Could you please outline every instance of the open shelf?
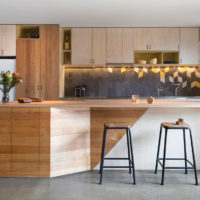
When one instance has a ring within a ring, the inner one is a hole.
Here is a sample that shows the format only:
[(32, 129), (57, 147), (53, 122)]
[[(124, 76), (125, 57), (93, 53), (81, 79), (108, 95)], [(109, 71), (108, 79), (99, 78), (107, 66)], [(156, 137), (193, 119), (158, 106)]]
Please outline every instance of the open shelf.
[(62, 33), (62, 64), (64, 65), (71, 64), (71, 29), (65, 28), (63, 28)]
[(158, 52), (146, 51), (135, 51), (134, 54), (134, 63), (136, 64), (140, 64), (139, 60), (140, 61), (141, 60), (145, 60), (146, 62), (146, 64), (150, 64), (150, 61), (155, 58), (157, 59), (157, 64), (162, 64), (162, 52)]
[[(134, 64), (145, 64), (140, 62), (142, 61), (146, 61), (146, 64), (179, 64), (179, 52), (163, 51), (135, 51), (134, 54)], [(152, 58), (153, 59), (157, 59), (157, 63), (151, 63)]]
[(179, 64), (179, 52), (163, 52), (163, 64)]
[(38, 25), (17, 25), (17, 38), (29, 38), (36, 39), (40, 38), (40, 26)]

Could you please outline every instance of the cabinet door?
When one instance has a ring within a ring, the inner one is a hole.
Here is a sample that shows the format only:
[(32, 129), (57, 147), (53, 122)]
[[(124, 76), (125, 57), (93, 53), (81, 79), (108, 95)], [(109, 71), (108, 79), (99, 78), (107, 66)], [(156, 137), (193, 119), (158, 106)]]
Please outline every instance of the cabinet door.
[(134, 55), (133, 48), (133, 29), (131, 28), (123, 28), (122, 46), (122, 63), (133, 63), (133, 53)]
[(79, 64), (91, 64), (92, 54), (92, 29), (90, 28), (73, 28), (72, 31), (72, 64), (76, 65)]
[(179, 34), (180, 36), (179, 28), (163, 28), (163, 50), (170, 51), (178, 51), (179, 49)]
[(93, 54), (94, 64), (97, 65), (105, 65), (106, 61), (106, 29), (104, 28), (93, 28)]
[(60, 30), (59, 25), (41, 25), (40, 28), (41, 49), (41, 83), (42, 87), (41, 94), (42, 98), (46, 100), (55, 100), (59, 98), (59, 72), (60, 52), (60, 45), (59, 47), (60, 41)]
[(2, 44), (1, 49), (2, 47), (2, 52), (3, 56), (16, 56), (16, 26), (14, 25), (2, 25), (1, 28), (1, 36)]
[(122, 47), (123, 49), (122, 41), (122, 37), (123, 33), (122, 28), (108, 28), (107, 31), (107, 63), (121, 63), (122, 61)]
[(150, 41), (149, 38), (149, 28), (135, 28), (134, 31), (134, 50), (146, 50), (148, 49), (147, 45), (148, 45)]
[(162, 33), (162, 28), (148, 28), (149, 40), (148, 44), (150, 45), (150, 50), (162, 50), (163, 48), (163, 42), (162, 38), (163, 40)]
[(1, 107), (0, 110), (0, 176), (2, 177), (6, 176), (10, 176), (11, 168), (11, 137), (12, 139), (11, 132), (11, 108), (5, 108)]
[(180, 63), (183, 64), (198, 64), (198, 55), (199, 45), (198, 47), (199, 39), (199, 28), (180, 28)]
[(17, 85), (16, 90), (16, 96), (17, 98), (22, 97), (39, 97), (40, 95), (39, 84), (40, 86), (40, 40), (38, 39), (17, 39), (16, 63), (16, 71), (22, 75), (23, 79), (23, 83)]
[(17, 176), (37, 176), (39, 173), (39, 163), (40, 141), (40, 115), (39, 108), (12, 108), (12, 163), (12, 175)]

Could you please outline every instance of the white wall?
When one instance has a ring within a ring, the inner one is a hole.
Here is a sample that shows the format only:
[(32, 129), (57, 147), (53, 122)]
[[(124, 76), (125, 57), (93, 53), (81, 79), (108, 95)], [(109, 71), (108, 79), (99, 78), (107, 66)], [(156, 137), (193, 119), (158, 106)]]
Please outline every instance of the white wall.
[[(193, 138), (195, 151), (196, 156), (197, 168), (200, 169), (200, 126), (199, 128), (200, 120), (200, 108), (150, 108), (137, 122), (133, 127), (132, 132), (134, 149), (135, 163), (136, 169), (147, 170), (153, 170), (155, 166), (155, 162), (156, 156), (160, 125), (161, 122), (175, 122), (179, 118), (183, 118), (187, 123), (191, 125), (192, 129)], [(183, 144), (183, 136), (182, 131), (176, 130), (169, 130), (168, 134), (167, 149), (167, 157), (184, 157)], [(127, 157), (127, 149), (126, 136), (124, 136), (111, 151), (106, 155), (109, 157)], [(187, 140), (187, 144), (188, 158), (192, 162), (190, 141), (188, 131), (186, 135)], [(128, 161), (105, 161), (104, 165), (115, 165), (113, 164), (122, 165), (126, 165)], [(184, 161), (167, 161), (167, 165), (184, 166)], [(163, 148), (164, 132), (163, 133), (162, 143), (160, 155), (162, 157), (163, 152)], [(99, 169), (99, 165), (97, 165), (95, 169)]]
[[(13, 72), (15, 72), (16, 68), (16, 60), (14, 59), (0, 59), (0, 71), (6, 71), (10, 70), (11, 74)], [(10, 101), (13, 101), (15, 98), (15, 88), (14, 88), (12, 89), (11, 89), (10, 93), (9, 97), (10, 95)], [(0, 102), (2, 99), (2, 93), (0, 90)]]

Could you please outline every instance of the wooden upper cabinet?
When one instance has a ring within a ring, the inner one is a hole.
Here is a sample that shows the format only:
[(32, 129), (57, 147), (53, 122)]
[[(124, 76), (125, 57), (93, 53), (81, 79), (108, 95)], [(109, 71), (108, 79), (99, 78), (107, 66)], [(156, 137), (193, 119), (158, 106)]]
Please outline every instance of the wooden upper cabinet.
[(40, 28), (40, 33), (41, 53), (41, 75), (41, 97), (46, 100), (55, 100), (59, 98), (59, 77), (60, 57), (60, 29), (59, 25), (41, 25)]
[(161, 50), (163, 49), (162, 32), (162, 28), (148, 28), (149, 40), (150, 50)]
[(122, 28), (107, 28), (107, 63), (120, 63), (122, 60)]
[(198, 64), (199, 45), (199, 28), (180, 28), (180, 63), (183, 64)]
[(92, 51), (93, 53), (92, 58), (94, 59), (93, 61), (95, 65), (105, 65), (106, 61), (106, 29), (104, 28), (93, 28), (92, 31), (93, 37), (92, 37), (93, 39), (93, 43), (92, 41), (93, 45)]
[(133, 29), (131, 28), (108, 28), (107, 31), (107, 63), (132, 63), (133, 61)]
[(170, 51), (168, 50), (173, 51), (177, 51), (179, 50), (179, 46), (180, 40), (179, 41), (180, 29), (178, 28), (163, 28), (163, 50)]
[(87, 64), (91, 64), (92, 54), (92, 29), (90, 28), (73, 28), (72, 31), (72, 64), (74, 65), (83, 64), (83, 65)]
[(133, 48), (133, 28), (125, 28), (123, 29), (122, 44), (122, 63), (133, 63), (133, 53), (134, 55)]
[(134, 31), (134, 50), (148, 50), (149, 38), (149, 28), (135, 28)]
[(17, 39), (17, 53), (16, 58), (17, 56), (16, 63), (16, 71), (22, 75), (23, 79), (23, 83), (17, 85), (16, 90), (16, 96), (17, 98), (24, 97), (38, 97), (40, 96), (40, 92), (39, 88), (40, 84), (40, 40), (36, 39)]
[(0, 37), (1, 39), (1, 55), (4, 56), (16, 56), (16, 26), (14, 25), (1, 25), (0, 31), (1, 31)]
[(134, 31), (134, 50), (144, 51), (149, 50), (163, 50), (163, 28), (135, 28)]

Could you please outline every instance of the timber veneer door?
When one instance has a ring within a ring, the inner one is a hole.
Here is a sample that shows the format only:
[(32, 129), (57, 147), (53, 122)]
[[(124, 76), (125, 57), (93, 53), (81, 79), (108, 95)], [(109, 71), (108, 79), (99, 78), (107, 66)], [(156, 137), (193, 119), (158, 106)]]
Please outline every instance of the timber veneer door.
[(16, 86), (16, 96), (17, 98), (22, 97), (39, 97), (40, 95), (40, 40), (38, 39), (17, 39), (17, 51), (16, 58), (17, 56), (16, 63), (16, 71), (20, 73), (23, 78), (23, 83)]
[(72, 31), (72, 64), (75, 65), (88, 65), (93, 63), (91, 63), (92, 57), (92, 29), (90, 28), (73, 28)]
[(12, 176), (38, 176), (40, 169), (39, 167), (40, 155), (40, 108), (13, 108), (12, 111), (12, 165), (11, 170)]
[(11, 108), (1, 108), (0, 111), (0, 177), (9, 176), (10, 176), (11, 166)]
[(60, 30), (59, 25), (41, 25), (40, 27), (40, 31), (41, 51), (41, 84), (40, 88), (41, 92), (41, 96), (46, 100), (54, 100), (59, 98), (59, 74), (60, 54)]
[(107, 63), (133, 63), (133, 29), (131, 28), (108, 28), (107, 31)]
[(16, 56), (16, 25), (1, 25), (1, 37), (0, 35), (1, 41), (1, 50), (2, 56)]
[(199, 45), (199, 28), (180, 28), (180, 63), (183, 64), (198, 64)]

